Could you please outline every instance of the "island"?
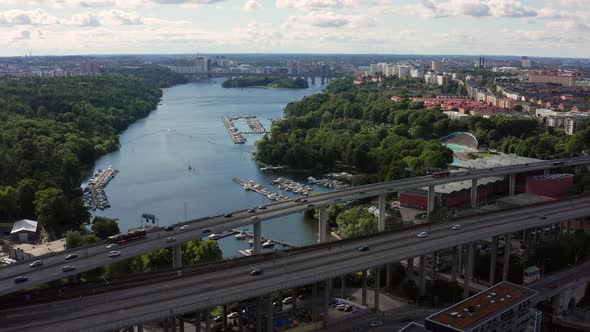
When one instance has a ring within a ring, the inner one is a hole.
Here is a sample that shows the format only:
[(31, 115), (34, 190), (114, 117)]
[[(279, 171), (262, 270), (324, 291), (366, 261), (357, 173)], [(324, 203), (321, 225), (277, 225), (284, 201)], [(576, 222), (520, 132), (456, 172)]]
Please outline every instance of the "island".
[(287, 89), (304, 89), (309, 87), (307, 80), (300, 77), (294, 79), (287, 77), (261, 76), (246, 76), (244, 77), (234, 78), (224, 81), (222, 85), (223, 88), (233, 88), (256, 87), (270, 88)]

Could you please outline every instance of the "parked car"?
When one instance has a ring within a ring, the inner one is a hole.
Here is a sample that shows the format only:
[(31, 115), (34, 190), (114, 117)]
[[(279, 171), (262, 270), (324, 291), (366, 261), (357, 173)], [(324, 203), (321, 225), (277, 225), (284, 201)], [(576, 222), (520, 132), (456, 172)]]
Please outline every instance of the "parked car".
[(293, 297), (287, 297), (283, 299), (282, 302), (283, 304), (288, 305), (286, 304), (291, 304), (293, 301)]
[(43, 265), (43, 261), (41, 260), (36, 260), (29, 264), (29, 265), (31, 268), (36, 267), (42, 266)]
[(215, 323), (216, 322), (221, 322), (223, 320), (223, 316), (221, 315), (217, 316), (214, 318)]
[(227, 316), (229, 319), (233, 319), (238, 317), (239, 313), (238, 315), (238, 312), (233, 312), (231, 313)]
[(24, 276), (18, 276), (14, 278), (14, 282), (17, 283), (22, 283), (28, 281), (28, 277)]

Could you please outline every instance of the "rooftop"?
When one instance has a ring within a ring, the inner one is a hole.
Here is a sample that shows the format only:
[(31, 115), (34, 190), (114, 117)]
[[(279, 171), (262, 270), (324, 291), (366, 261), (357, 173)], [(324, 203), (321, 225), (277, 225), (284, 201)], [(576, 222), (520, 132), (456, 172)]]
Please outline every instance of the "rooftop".
[(458, 331), (469, 331), (492, 318), (529, 299), (538, 293), (531, 289), (507, 282), (501, 282), (477, 294), (425, 319), (426, 321), (426, 326), (433, 324), (446, 326)]
[(492, 156), (485, 158), (480, 158), (472, 160), (466, 160), (458, 164), (452, 165), (459, 168), (478, 169), (489, 168), (503, 166), (518, 165), (539, 162), (543, 160), (533, 158), (521, 157), (516, 155), (508, 154), (501, 154), (499, 155)]
[(24, 219), (14, 223), (13, 228), (12, 226), (11, 234), (16, 233), (21, 231), (36, 232), (38, 222), (32, 220)]

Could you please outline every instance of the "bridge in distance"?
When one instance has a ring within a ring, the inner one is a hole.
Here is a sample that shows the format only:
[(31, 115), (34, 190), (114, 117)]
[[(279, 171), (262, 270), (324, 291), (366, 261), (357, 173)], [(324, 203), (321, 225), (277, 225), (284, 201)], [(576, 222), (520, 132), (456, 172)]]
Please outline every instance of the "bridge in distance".
[[(326, 207), (344, 201), (380, 196), (380, 202), (384, 202), (387, 194), (415, 188), (428, 187), (434, 192), (434, 186), (457, 181), (472, 180), (475, 185), (478, 178), (507, 175), (512, 178), (519, 173), (547, 170), (554, 168), (581, 166), (590, 164), (590, 157), (578, 157), (532, 163), (458, 172), (443, 178), (434, 178), (430, 176), (424, 176), (360, 186), (309, 197), (305, 203), (300, 203), (290, 200), (267, 205), (267, 210), (258, 210), (254, 215), (245, 210), (234, 212), (232, 217), (214, 216), (189, 221), (190, 229), (183, 231), (177, 228), (174, 232), (157, 231), (149, 233), (145, 239), (131, 242), (120, 247), (121, 255), (117, 257), (108, 257), (104, 242), (51, 255), (43, 256), (44, 265), (34, 269), (29, 268), (28, 261), (19, 262), (0, 269), (0, 296), (23, 289), (101, 267), (119, 261), (144, 254), (161, 248), (178, 246), (187, 241), (204, 237), (203, 229), (216, 233), (254, 224), (255, 235), (255, 246), (260, 244), (260, 228), (263, 221), (316, 208), (320, 208), (320, 241), (326, 234)], [(30, 279), (24, 283), (14, 283), (13, 278), (24, 274)], [(64, 273), (61, 268), (65, 265), (74, 265), (76, 270)], [(78, 258), (65, 262), (64, 256), (77, 253)], [(168, 244), (165, 239), (173, 235), (177, 241)], [(430, 205), (428, 208), (429, 212), (434, 206)], [(380, 230), (384, 229), (380, 221)], [(256, 214), (257, 220), (251, 218)]]
[[(575, 219), (590, 216), (590, 196), (586, 195), (570, 199), (521, 208), (501, 211), (459, 219), (452, 223), (462, 225), (460, 230), (453, 229), (449, 223), (438, 223), (376, 234), (348, 241), (338, 241), (301, 250), (286, 251), (286, 256), (244, 264), (231, 268), (221, 268), (228, 261), (210, 264), (202, 273), (158, 282), (153, 284), (67, 300), (57, 300), (53, 302), (0, 311), (3, 323), (0, 327), (0, 331), (34, 330), (39, 331), (110, 331), (170, 317), (207, 310), (215, 306), (251, 299), (278, 291), (312, 284), (399, 261), (462, 245), (468, 248), (465, 284), (469, 283), (473, 266), (473, 244), (476, 240), (495, 237), (528, 229), (558, 224)], [(418, 238), (415, 234), (426, 229), (430, 234), (425, 238)], [(249, 275), (253, 269), (262, 269), (261, 275)], [(368, 246), (368, 251), (358, 251), (359, 246)], [(509, 245), (505, 252), (510, 252)]]

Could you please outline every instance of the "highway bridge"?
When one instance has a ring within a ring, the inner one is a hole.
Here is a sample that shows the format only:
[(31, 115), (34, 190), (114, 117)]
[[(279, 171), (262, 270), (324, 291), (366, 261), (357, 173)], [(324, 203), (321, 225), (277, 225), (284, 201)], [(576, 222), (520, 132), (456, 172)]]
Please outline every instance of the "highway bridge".
[[(43, 283), (74, 275), (162, 248), (173, 247), (175, 266), (180, 267), (180, 244), (206, 236), (205, 230), (217, 233), (254, 224), (254, 252), (260, 253), (261, 223), (267, 220), (312, 209), (320, 209), (319, 242), (325, 242), (327, 238), (327, 207), (340, 202), (379, 196), (380, 209), (379, 230), (384, 231), (385, 198), (388, 194), (404, 190), (425, 187), (429, 187), (428, 212), (434, 207), (434, 186), (447, 183), (468, 180), (473, 180), (472, 197), (477, 194), (477, 179), (486, 177), (509, 176), (510, 190), (514, 194), (514, 179), (516, 174), (537, 171), (545, 171), (555, 168), (572, 167), (590, 164), (590, 157), (578, 157), (532, 163), (528, 164), (507, 166), (453, 173), (443, 178), (434, 178), (430, 176), (424, 176), (366, 185), (317, 195), (307, 198), (307, 202), (301, 203), (294, 200), (284, 201), (268, 205), (266, 209), (250, 213), (245, 210), (234, 212), (231, 217), (221, 216), (208, 217), (194, 220), (184, 223), (191, 227), (187, 230), (180, 230), (178, 226), (174, 231), (168, 232), (161, 230), (149, 233), (145, 239), (131, 242), (120, 247), (121, 255), (117, 257), (108, 257), (105, 242), (43, 257), (43, 266), (34, 269), (30, 268), (27, 261), (14, 264), (0, 269), (0, 296)], [(26, 274), (29, 280), (23, 283), (14, 283), (14, 277)], [(62, 271), (63, 265), (74, 265), (76, 270), (66, 272)], [(65, 262), (64, 257), (69, 254), (77, 254), (78, 258)], [(177, 241), (170, 243), (165, 240), (169, 237), (175, 237)]]
[[(474, 259), (474, 241), (487, 238), (495, 238), (525, 230), (563, 223), (575, 219), (590, 216), (590, 196), (585, 195), (566, 200), (464, 218), (448, 223), (437, 223), (373, 235), (348, 241), (340, 241), (300, 250), (292, 255), (287, 251), (284, 257), (274, 257), (229, 268), (221, 268), (226, 262), (212, 263), (203, 271), (184, 278), (176, 278), (148, 285), (72, 299), (63, 300), (0, 311), (0, 331), (110, 331), (186, 314), (194, 314), (216, 306), (260, 297), (278, 291), (314, 284), (363, 270), (366, 284), (366, 270), (419, 256), (423, 257), (431, 253), (458, 246), (467, 247), (465, 283), (467, 289), (473, 271)], [(329, 304), (329, 294), (324, 292), (324, 311)], [(249, 274), (253, 269), (259, 269), (263, 272), (257, 276)], [(429, 236), (422, 238), (415, 236), (422, 231), (427, 231)], [(505, 253), (510, 253), (510, 241), (506, 241)], [(452, 229), (453, 224), (461, 224), (461, 229)], [(420, 274), (424, 279), (424, 269), (421, 263)], [(367, 246), (369, 250), (359, 251), (360, 246)], [(218, 263), (220, 270), (215, 269)]]

